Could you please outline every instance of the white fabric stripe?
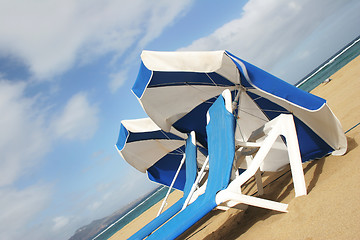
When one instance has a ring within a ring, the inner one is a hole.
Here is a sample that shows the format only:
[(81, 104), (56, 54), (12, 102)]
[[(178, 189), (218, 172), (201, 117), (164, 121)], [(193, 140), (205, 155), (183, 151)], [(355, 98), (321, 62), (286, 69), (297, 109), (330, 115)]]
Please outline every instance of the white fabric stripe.
[(121, 152), (121, 154), (126, 161), (132, 166), (138, 170), (145, 173), (148, 168), (150, 167), (163, 157), (169, 153), (185, 144), (185, 140), (169, 140), (164, 139), (160, 140), (155, 140), (143, 141), (127, 143), (125, 147)]
[(180, 72), (190, 72), (209, 73), (216, 72), (235, 84), (240, 84), (239, 72), (235, 64), (225, 52), (224, 49), (220, 51), (210, 51), (188, 52), (169, 52), (147, 51), (143, 51), (141, 55), (142, 61), (147, 68), (152, 71), (158, 71), (169, 72), (173, 71)]
[[(223, 90), (230, 88), (228, 87), (198, 86), (195, 88), (191, 86), (170, 86), (172, 87), (151, 88), (147, 89), (142, 99), (143, 106), (147, 114), (165, 131), (169, 132), (171, 128), (171, 125), (184, 116), (198, 105), (212, 98), (221, 94)], [(229, 89), (234, 91), (235, 87), (234, 86)], [(179, 104), (175, 103), (179, 102)]]
[(140, 118), (142, 119), (123, 120), (122, 119), (121, 123), (128, 131), (133, 132), (149, 132), (153, 131), (162, 130), (149, 118)]

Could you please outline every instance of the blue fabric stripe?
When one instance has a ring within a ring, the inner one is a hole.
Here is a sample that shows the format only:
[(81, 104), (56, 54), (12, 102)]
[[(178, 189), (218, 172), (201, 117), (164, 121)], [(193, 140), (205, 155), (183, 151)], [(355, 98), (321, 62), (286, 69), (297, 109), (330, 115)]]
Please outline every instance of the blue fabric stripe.
[[(302, 90), (282, 80), (259, 68), (243, 60), (228, 52), (225, 52), (230, 56), (241, 61), (245, 66), (251, 82), (252, 84), (266, 92), (287, 100), (295, 104), (310, 110), (316, 110), (320, 108), (327, 101), (324, 99), (319, 97)], [(238, 63), (234, 61), (242, 75), (241, 82), (245, 87), (252, 87), (252, 85), (248, 82), (244, 76), (242, 69)]]
[[(147, 169), (147, 172), (149, 179), (155, 182), (169, 186), (170, 185), (183, 157), (181, 153), (183, 153), (185, 149), (183, 145), (182, 147), (175, 150), (159, 160), (154, 165)], [(186, 172), (185, 165), (183, 165), (176, 180), (174, 184), (174, 188), (183, 191), (186, 180)]]
[(296, 117), (294, 115), (294, 120), (296, 128), (299, 144), (300, 151), (302, 160), (302, 162), (306, 162), (315, 159), (319, 159), (325, 156), (334, 151), (334, 149), (330, 146), (321, 138), (315, 133), (304, 123)]
[(146, 67), (141, 60), (141, 63), (137, 78), (132, 88), (133, 93), (140, 99), (145, 91), (148, 84), (151, 79), (152, 71), (147, 68)]
[(127, 140), (127, 143), (135, 142), (140, 141), (152, 140), (157, 139), (162, 140), (160, 139), (171, 140), (184, 140), (183, 138), (179, 137), (178, 136), (171, 133), (168, 133), (161, 130), (156, 130), (158, 131), (146, 132), (139, 132), (137, 133), (131, 132)]
[(124, 148), (127, 141), (127, 139), (129, 135), (129, 133), (127, 129), (121, 124), (118, 138), (116, 145), (118, 150), (120, 151)]
[(234, 86), (234, 83), (233, 83), (215, 72), (211, 73), (184, 72), (166, 72), (154, 71), (153, 76), (148, 86), (149, 87), (175, 86), (192, 85), (206, 85), (215, 86), (213, 85), (222, 86)]

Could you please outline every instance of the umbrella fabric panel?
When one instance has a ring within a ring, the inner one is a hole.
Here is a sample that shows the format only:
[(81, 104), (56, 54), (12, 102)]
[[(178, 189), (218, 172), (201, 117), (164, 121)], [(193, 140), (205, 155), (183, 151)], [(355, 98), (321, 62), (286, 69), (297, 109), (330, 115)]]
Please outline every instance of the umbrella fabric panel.
[[(295, 125), (297, 133), (300, 150), (303, 162), (313, 159), (320, 158), (335, 150), (331, 147), (320, 137), (298, 118), (294, 116)], [(289, 114), (290, 112), (284, 108), (267, 99), (261, 97), (255, 94), (248, 92), (248, 94), (262, 110), (265, 116), (270, 120), (271, 120), (283, 113)]]
[(251, 96), (259, 107), (269, 119), (276, 116), (280, 113), (291, 113), (300, 120), (308, 127), (312, 130), (313, 133), (317, 135), (324, 141), (334, 150), (332, 154), (337, 155), (341, 155), (345, 153), (347, 148), (347, 141), (342, 129), (341, 124), (331, 111), (327, 104), (325, 103), (317, 110), (312, 111), (283, 100), (273, 95), (257, 89), (250, 89), (246, 91), (250, 97)]
[[(144, 51), (141, 55), (142, 60), (137, 78), (132, 90), (137, 97), (141, 99), (148, 86), (162, 86), (166, 84), (178, 84), (186, 79), (191, 84), (206, 84), (224, 86), (238, 84), (240, 83), (239, 72), (236, 68), (234, 63), (225, 53), (225, 51), (181, 52), (162, 52)], [(169, 79), (167, 73), (178, 75), (175, 77), (171, 76)], [(156, 77), (152, 76), (157, 73)]]
[(145, 66), (141, 60), (141, 63), (137, 78), (132, 88), (133, 93), (140, 99), (145, 91), (145, 90), (152, 75), (152, 71), (145, 67)]
[(119, 133), (118, 140), (116, 144), (116, 146), (118, 150), (119, 151), (123, 150), (123, 149), (125, 146), (127, 140), (129, 136), (129, 132), (127, 130), (123, 125), (124, 124), (121, 124)]
[(169, 86), (194, 85), (227, 86), (234, 86), (235, 84), (215, 72), (209, 73), (184, 72), (161, 72), (153, 71), (152, 77), (147, 86), (149, 88), (156, 87)]
[[(184, 146), (183, 146), (168, 154), (162, 158), (153, 165), (147, 169), (148, 178), (152, 181), (165, 185), (170, 186), (170, 185), (179, 166), (182, 159), (184, 150)], [(193, 168), (189, 169), (186, 168), (186, 165), (183, 165), (176, 180), (173, 187), (179, 190), (183, 190), (186, 182), (186, 171), (194, 171), (195, 165)], [(202, 166), (208, 154), (207, 150), (200, 146), (196, 146), (196, 158), (197, 166)], [(192, 173), (187, 174), (192, 176)]]
[[(223, 87), (219, 86), (195, 85), (184, 85), (182, 86), (167, 86), (152, 88), (147, 88), (140, 100), (145, 111), (152, 120), (162, 129), (167, 132), (171, 132), (171, 128), (173, 124), (201, 104), (206, 103), (210, 103), (214, 102), (208, 100), (218, 96), (223, 90), (227, 89), (234, 90), (235, 86)], [(195, 117), (193, 121), (198, 120)]]
[[(148, 168), (166, 155), (176, 150), (178, 154), (184, 153), (179, 148), (185, 144), (185, 139), (177, 135), (171, 133), (167, 133), (162, 130), (149, 118), (144, 119), (128, 120), (121, 121), (119, 136), (116, 146), (121, 156), (131, 165), (138, 170), (145, 173)], [(180, 134), (182, 135), (187, 136), (184, 134)]]
[(144, 141), (127, 143), (125, 148), (121, 152), (119, 151), (120, 155), (132, 166), (141, 172), (145, 173), (147, 169), (153, 165), (158, 161), (165, 156), (173, 153), (174, 151), (178, 154), (184, 153), (179, 148), (185, 144), (184, 140), (179, 141), (179, 140), (170, 141), (167, 139), (163, 139), (159, 140), (151, 141), (152, 140)]
[[(257, 87), (263, 91), (281, 98), (290, 102), (297, 105), (310, 110), (316, 110), (322, 107), (326, 103), (325, 99), (319, 97), (304, 91), (282, 80), (259, 68), (235, 56), (228, 52), (225, 53), (229, 54), (233, 58), (235, 63), (240, 71), (242, 76), (241, 79), (241, 83), (244, 87), (248, 88), (252, 88)], [(241, 61), (242, 65), (236, 60)]]
[(132, 90), (141, 102), (146, 113), (164, 130), (169, 132), (173, 124), (197, 106), (222, 93), (222, 91), (228, 88), (233, 91), (240, 82), (240, 74), (235, 64), (227, 55), (224, 51), (198, 52), (159, 52), (143, 51), (141, 56), (142, 60), (138, 76)]
[(294, 116), (295, 128), (296, 128), (299, 145), (302, 161), (305, 162), (314, 159), (319, 159), (325, 156), (334, 151), (334, 149), (330, 146), (321, 138), (316, 134), (305, 124), (299, 119), (298, 118)]
[(173, 125), (174, 128), (181, 132), (188, 132), (195, 131), (196, 133), (198, 143), (199, 142), (205, 147), (207, 147), (206, 123), (206, 114), (208, 110), (216, 99), (216, 97), (214, 97), (199, 105), (191, 111), (175, 122)]
[[(162, 158), (154, 164), (154, 165), (147, 169), (147, 173), (150, 180), (167, 186), (171, 186), (170, 185), (173, 179), (183, 157), (183, 154), (179, 154), (179, 149)], [(175, 182), (173, 187), (179, 190), (183, 191), (186, 180), (186, 169), (185, 164), (181, 167), (178, 177)], [(181, 147), (181, 151), (184, 152), (184, 147)]]
[(133, 133), (129, 136), (127, 138), (127, 143), (129, 143), (139, 141), (156, 140), (154, 139), (163, 140), (167, 140), (167, 139), (183, 141), (184, 139), (174, 134), (170, 133), (165, 133), (164, 131), (160, 130), (156, 131), (140, 133)]
[[(345, 153), (347, 148), (347, 141), (340, 123), (327, 105), (326, 100), (297, 88), (289, 83), (283, 81), (278, 78), (235, 56), (227, 52), (231, 56), (241, 73), (241, 84), (246, 87), (247, 92), (251, 92), (257, 94), (256, 98), (252, 98), (255, 100), (261, 97), (270, 101), (281, 107), (280, 109), (273, 108), (272, 111), (277, 111), (275, 110), (291, 113), (298, 118), (317, 135), (325, 142), (329, 145), (333, 155), (341, 155)], [(261, 106), (259, 107), (266, 110), (266, 106)], [(326, 152), (328, 148), (323, 152)]]
[(146, 67), (152, 71), (173, 72), (188, 72), (209, 73), (216, 72), (236, 84), (239, 84), (239, 73), (235, 66), (234, 62), (227, 55), (224, 50), (219, 51), (200, 51), (196, 52), (192, 51), (188, 52), (181, 51), (175, 52), (151, 51), (143, 51), (141, 55), (142, 61)]

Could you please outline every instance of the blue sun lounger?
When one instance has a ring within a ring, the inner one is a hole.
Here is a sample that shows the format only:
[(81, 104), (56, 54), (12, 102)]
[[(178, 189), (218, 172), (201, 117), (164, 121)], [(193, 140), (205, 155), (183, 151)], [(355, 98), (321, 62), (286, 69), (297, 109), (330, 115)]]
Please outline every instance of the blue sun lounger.
[(192, 203), (147, 238), (148, 240), (155, 239), (174, 239), (180, 235), (217, 206), (215, 199), (216, 195), (219, 191), (224, 189), (228, 186), (230, 179), (235, 150), (234, 138), (235, 124), (235, 119), (229, 108), (226, 108), (224, 99), (221, 95), (210, 108), (208, 112), (208, 124), (206, 128), (208, 138), (209, 170), (207, 186), (204, 194), (200, 196)]
[(195, 134), (193, 131), (189, 136), (186, 142), (185, 155), (186, 176), (186, 180), (184, 188), (184, 193), (182, 198), (180, 199), (168, 209), (150, 222), (145, 226), (128, 239), (134, 240), (143, 239), (154, 231), (172, 217), (181, 210), (195, 180), (197, 172), (196, 149), (196, 145)]

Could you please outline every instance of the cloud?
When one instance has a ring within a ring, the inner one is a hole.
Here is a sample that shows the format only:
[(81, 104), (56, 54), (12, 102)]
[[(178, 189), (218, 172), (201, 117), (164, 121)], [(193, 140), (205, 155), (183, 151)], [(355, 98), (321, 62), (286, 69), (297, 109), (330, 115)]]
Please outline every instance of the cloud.
[(0, 230), (2, 239), (21, 239), (27, 236), (22, 236), (26, 230), (25, 228), (29, 221), (37, 214), (46, 207), (50, 200), (52, 190), (50, 186), (42, 184), (38, 184), (21, 190), (9, 188), (0, 188), (0, 204), (1, 208), (0, 221)]
[(0, 150), (1, 154), (0, 165), (0, 187), (10, 185), (31, 167), (38, 163), (40, 158), (44, 156), (49, 151), (51, 147), (49, 140), (47, 129), (44, 125), (44, 115), (42, 111), (36, 107), (36, 98), (25, 97), (24, 92), (26, 85), (24, 82), (14, 83), (4, 80), (0, 80), (0, 111), (2, 115), (0, 119)]
[(53, 219), (53, 224), (54, 224), (52, 228), (53, 231), (59, 231), (65, 227), (70, 222), (70, 218), (63, 216), (59, 216), (54, 218)]
[[(46, 216), (50, 221), (39, 223), (40, 216), (52, 200), (54, 188), (52, 183), (45, 184), (41, 182), (40, 176), (35, 175), (43, 162), (52, 160), (47, 158), (47, 154), (53, 149), (55, 143), (62, 139), (82, 140), (90, 138), (96, 130), (98, 123), (98, 109), (96, 104), (91, 104), (86, 93), (81, 92), (72, 96), (64, 106), (54, 105), (54, 103), (43, 102), (42, 99), (49, 99), (42, 95), (30, 96), (26, 93), (30, 83), (22, 82), (11, 82), (0, 78), (0, 110), (2, 114), (0, 118), (0, 151), (1, 155), (0, 162), (0, 204), (2, 211), (0, 218), (0, 231), (3, 239), (37, 239), (42, 238), (55, 239), (50, 230), (59, 231), (66, 229), (72, 229), (65, 235), (72, 235), (74, 226), (67, 226), (74, 221), (71, 217), (61, 216), (54, 217)], [(31, 182), (23, 181), (30, 176)], [(56, 109), (63, 107), (60, 111)], [(59, 235), (60, 239), (64, 235)]]
[(59, 138), (72, 139), (83, 139), (83, 140), (91, 138), (95, 132), (98, 126), (98, 113), (99, 111), (97, 106), (93, 104), (90, 104), (88, 98), (86, 94), (81, 92), (75, 95), (69, 100), (61, 113), (54, 119), (53, 126), (55, 133)]
[(50, 0), (45, 2), (13, 0), (0, 2), (0, 22), (5, 23), (0, 25), (0, 55), (9, 55), (17, 57), (25, 62), (34, 76), (40, 79), (46, 79), (62, 73), (75, 65), (78, 60), (84, 63), (89, 63), (106, 54), (113, 53), (117, 57), (122, 56), (130, 47), (143, 46), (161, 34), (164, 28), (173, 22), (175, 18), (183, 13), (190, 4), (191, 0), (171, 2), (165, 0), (153, 2), (142, 0), (125, 1), (109, 0), (105, 1), (97, 0), (88, 1), (76, 0), (66, 0), (62, 1)]
[[(217, 29), (210, 35), (196, 40), (189, 46), (179, 49), (180, 51), (189, 50), (206, 50), (225, 49), (246, 60), (268, 71), (276, 67), (279, 62), (288, 60), (287, 58), (302, 44), (310, 40), (311, 37), (314, 33), (321, 32), (325, 37), (327, 33), (323, 32), (321, 28), (336, 21), (334, 17), (343, 14), (341, 9), (346, 6), (350, 1), (335, 0), (329, 1), (315, 1), (305, 0), (299, 1), (277, 0), (262, 1), (260, 0), (250, 0), (244, 7), (240, 17), (229, 22)], [(322, 45), (310, 45), (313, 54), (306, 56), (313, 66), (315, 61), (310, 57), (312, 57), (319, 61), (318, 50)], [(298, 63), (292, 67), (294, 68), (287, 71), (288, 74), (298, 68)], [(300, 74), (306, 74), (305, 71)]]
[(122, 86), (125, 82), (128, 74), (126, 70), (121, 70), (118, 72), (110, 74), (110, 78), (109, 87), (110, 91), (113, 93)]

